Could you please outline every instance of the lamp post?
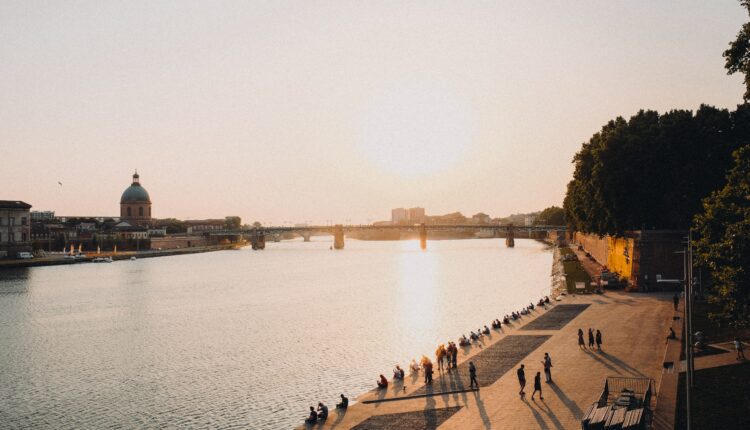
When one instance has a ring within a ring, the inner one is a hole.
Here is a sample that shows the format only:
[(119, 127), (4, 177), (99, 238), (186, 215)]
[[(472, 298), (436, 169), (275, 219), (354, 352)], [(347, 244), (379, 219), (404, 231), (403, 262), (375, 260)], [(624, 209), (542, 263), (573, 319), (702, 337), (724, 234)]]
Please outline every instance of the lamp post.
[(684, 317), (685, 321), (685, 345), (686, 367), (686, 429), (691, 430), (692, 426), (691, 408), (692, 404), (691, 399), (692, 395), (694, 362), (693, 349), (692, 322), (692, 237), (692, 233), (690, 230), (687, 239), (687, 243), (683, 245), (683, 250), (675, 252), (683, 255), (683, 279), (685, 299)]

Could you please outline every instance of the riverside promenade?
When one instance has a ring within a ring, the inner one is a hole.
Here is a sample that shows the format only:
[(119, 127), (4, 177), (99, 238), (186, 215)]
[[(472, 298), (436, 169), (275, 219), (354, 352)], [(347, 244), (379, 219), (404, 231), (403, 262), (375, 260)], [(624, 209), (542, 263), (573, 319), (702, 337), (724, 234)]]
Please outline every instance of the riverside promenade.
[[(316, 429), (514, 429), (579, 429), (581, 417), (590, 404), (599, 398), (607, 376), (648, 377), (654, 380), (658, 399), (666, 347), (665, 339), (674, 315), (670, 293), (651, 293), (647, 294), (607, 292), (603, 295), (569, 295), (545, 309), (538, 308), (510, 327), (492, 331), (491, 337), (484, 336), (481, 347), (460, 348), (458, 372), (435, 372), (432, 387), (424, 387), (422, 374), (414, 375), (407, 374), (404, 383), (391, 381), (387, 390), (373, 390), (362, 395), (345, 411), (335, 410), (333, 399), (310, 399), (310, 406), (322, 400), (329, 406), (330, 412), (327, 422), (298, 427)], [(534, 376), (538, 370), (544, 379), (542, 362), (545, 351), (551, 355), (553, 384), (542, 383), (544, 399), (531, 400)], [(577, 343), (577, 330), (601, 329), (603, 339), (602, 352), (580, 349)], [(468, 391), (468, 361), (475, 361), (480, 391)], [(525, 364), (527, 384), (525, 401), (520, 398), (516, 370), (521, 363)], [(383, 374), (390, 376), (390, 369), (384, 364)]]

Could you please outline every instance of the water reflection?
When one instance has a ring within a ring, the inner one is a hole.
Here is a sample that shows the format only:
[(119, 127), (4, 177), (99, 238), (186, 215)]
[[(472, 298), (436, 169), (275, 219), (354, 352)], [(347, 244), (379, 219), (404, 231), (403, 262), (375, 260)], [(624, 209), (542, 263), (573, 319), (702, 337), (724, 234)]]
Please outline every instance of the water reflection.
[(15, 294), (28, 292), (32, 270), (31, 272), (30, 268), (23, 267), (23, 268), (7, 268), (0, 269), (0, 294)]
[(396, 326), (405, 330), (410, 336), (410, 341), (415, 342), (421, 337), (435, 329), (438, 307), (435, 302), (438, 296), (437, 289), (441, 288), (438, 282), (438, 274), (439, 268), (436, 253), (424, 252), (420, 249), (418, 241), (399, 242), (401, 251), (398, 255), (398, 278), (395, 303), (398, 310), (395, 314)]

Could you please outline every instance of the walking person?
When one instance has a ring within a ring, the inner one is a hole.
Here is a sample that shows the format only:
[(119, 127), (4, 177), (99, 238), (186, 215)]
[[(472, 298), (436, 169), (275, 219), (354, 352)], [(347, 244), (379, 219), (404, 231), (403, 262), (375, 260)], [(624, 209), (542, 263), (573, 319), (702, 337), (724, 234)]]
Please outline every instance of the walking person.
[(452, 355), (452, 365), (455, 370), (457, 367), (457, 357), (458, 351), (457, 347), (454, 342), (453, 346)]
[(597, 328), (595, 338), (598, 351), (601, 351), (602, 339), (602, 335), (600, 331)]
[(551, 368), (552, 367), (551, 358), (548, 353), (544, 353), (544, 361), (542, 361), (544, 368), (546, 383), (552, 383)]
[(735, 338), (734, 341), (734, 345), (737, 352), (737, 360), (745, 360), (744, 349), (743, 345), (739, 338)]
[(479, 389), (479, 385), (476, 378), (476, 368), (473, 362), (469, 362), (470, 385), (470, 388), (473, 388), (476, 384), (476, 388)]
[(433, 376), (433, 365), (430, 361), (426, 362), (424, 367), (425, 379), (425, 384), (432, 384)]
[(537, 372), (535, 376), (534, 383), (534, 391), (532, 394), (532, 400), (534, 400), (534, 397), (537, 391), (540, 393), (540, 400), (544, 400), (542, 393), (541, 380), (541, 372)]
[(443, 361), (445, 354), (445, 350), (444, 345), (441, 344), (436, 350), (436, 352), (435, 352), (438, 365), (438, 369), (441, 373), (443, 369)]
[(590, 327), (588, 330), (588, 346), (591, 350), (592, 349), (594, 348), (595, 340), (594, 334), (592, 329)]
[(520, 387), (519, 395), (523, 400), (525, 396), (525, 391), (524, 391), (526, 383), (525, 373), (524, 368), (524, 364), (521, 364), (520, 368), (517, 370), (517, 374)]
[(579, 328), (578, 333), (578, 342), (579, 348), (584, 349), (586, 349), (583, 336), (583, 333), (582, 329)]

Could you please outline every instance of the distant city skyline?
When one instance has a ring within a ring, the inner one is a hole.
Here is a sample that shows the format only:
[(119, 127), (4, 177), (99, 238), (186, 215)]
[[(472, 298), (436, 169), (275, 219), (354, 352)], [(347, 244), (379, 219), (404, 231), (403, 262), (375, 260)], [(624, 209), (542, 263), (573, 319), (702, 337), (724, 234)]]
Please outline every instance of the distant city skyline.
[(60, 215), (118, 215), (120, 197), (136, 167), (152, 198), (154, 218), (202, 219), (238, 215), (246, 222), (365, 222), (390, 219), (391, 208), (420, 206), (432, 214), (484, 212), (499, 217), (561, 205), (576, 150), (610, 118), (633, 115), (640, 109), (696, 109), (703, 103), (731, 109), (742, 100), (742, 76), (726, 76), (722, 54), (747, 16), (736, 0), (675, 2), (548, 2), (442, 3), (415, 1), (396, 4), (333, 2), (318, 4), (303, 2), (81, 2), (73, 3), (0, 2), (0, 124), (2, 199), (26, 201), (36, 210), (51, 210)]

